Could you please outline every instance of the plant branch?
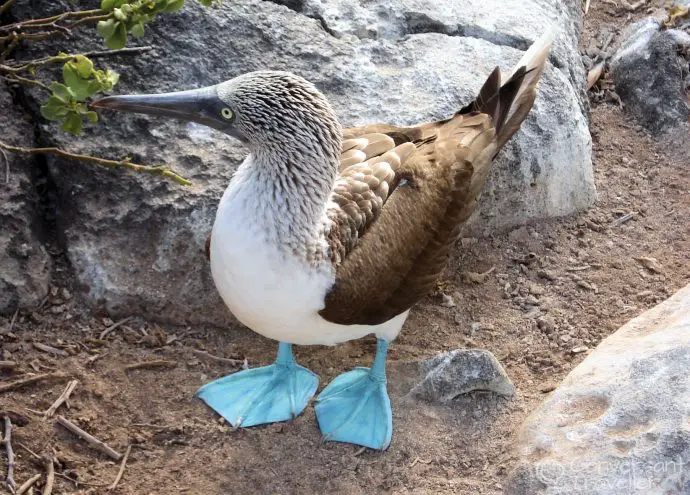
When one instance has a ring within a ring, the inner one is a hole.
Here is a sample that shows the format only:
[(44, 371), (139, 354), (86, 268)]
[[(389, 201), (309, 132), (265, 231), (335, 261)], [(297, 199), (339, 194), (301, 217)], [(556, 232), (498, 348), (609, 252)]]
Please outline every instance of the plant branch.
[(152, 50), (153, 46), (144, 46), (142, 47), (133, 47), (114, 50), (95, 51), (72, 54), (64, 54), (32, 60), (25, 62), (20, 65), (15, 67), (8, 65), (0, 65), (0, 71), (14, 74), (15, 73), (32, 70), (49, 64), (66, 62), (79, 55), (90, 58), (97, 58), (110, 56), (138, 54)]
[(111, 168), (125, 168), (136, 172), (147, 173), (153, 175), (162, 176), (175, 182), (181, 185), (190, 185), (191, 182), (167, 167), (163, 166), (147, 166), (133, 163), (127, 159), (119, 160), (114, 160), (104, 159), (88, 155), (72, 153), (56, 147), (34, 148), (27, 148), (12, 146), (0, 141), (0, 147), (8, 151), (17, 153), (38, 154), (52, 154), (75, 160), (99, 165)]
[(11, 442), (12, 424), (10, 419), (8, 416), (4, 416), (4, 435), (2, 441), (2, 443), (5, 448), (7, 456), (7, 466), (6, 483), (8, 488), (11, 493), (14, 493), (16, 489), (16, 484), (14, 479), (15, 457)]
[(37, 80), (25, 78), (15, 74), (10, 75), (12, 76), (3, 76), (3, 78), (9, 81), (13, 81), (25, 84), (39, 87), (51, 93), (53, 92), (50, 87), (41, 82)]
[(13, 3), (17, 0), (7, 0), (4, 4), (0, 6), (0, 17)]
[[(3, 26), (0, 26), (0, 30), (8, 32), (14, 30), (30, 27), (32, 28), (37, 26), (42, 27), (48, 26), (55, 22), (59, 22), (66, 19), (80, 19), (84, 17), (91, 17), (97, 15), (102, 15), (107, 13), (107, 11), (99, 9), (87, 10), (70, 12), (66, 12), (46, 18), (26, 20)], [(16, 0), (10, 0), (0, 8), (0, 15), (4, 9)]]

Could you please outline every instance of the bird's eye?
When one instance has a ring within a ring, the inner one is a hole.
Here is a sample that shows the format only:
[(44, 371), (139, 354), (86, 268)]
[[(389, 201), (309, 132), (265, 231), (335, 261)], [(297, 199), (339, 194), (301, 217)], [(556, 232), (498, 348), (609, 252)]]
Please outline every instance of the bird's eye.
[(233, 111), (229, 108), (225, 107), (226, 108), (222, 108), (221, 113), (222, 117), (227, 120), (232, 120), (234, 116), (234, 115)]

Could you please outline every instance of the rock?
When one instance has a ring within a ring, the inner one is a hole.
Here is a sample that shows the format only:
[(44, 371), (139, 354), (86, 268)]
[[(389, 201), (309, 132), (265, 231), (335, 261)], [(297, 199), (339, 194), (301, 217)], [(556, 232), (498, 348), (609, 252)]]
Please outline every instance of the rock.
[[(18, 309), (29, 308), (38, 304), (48, 293), (52, 264), (51, 259), (40, 240), (42, 232), (41, 212), (38, 195), (34, 186), (34, 178), (38, 175), (35, 160), (22, 155), (0, 152), (0, 314), (10, 314)], [(0, 139), (7, 144), (28, 147), (33, 146), (33, 128), (27, 121), (25, 115), (15, 107), (4, 84), (0, 88), (0, 106), (3, 110), (3, 117), (0, 121)]]
[[(470, 11), (463, 13), (448, 0), (433, 4), (455, 11), (465, 30), (447, 34), (428, 28), (415, 32), (357, 38), (344, 31), (336, 36), (326, 17), (315, 19), (294, 10), (312, 12), (316, 5), (295, 1), (273, 3), (255, 0), (239, 0), (208, 10), (191, 1), (178, 13), (162, 16), (148, 26), (144, 43), (156, 49), (138, 56), (100, 58), (97, 65), (121, 72), (117, 93), (162, 92), (214, 84), (254, 69), (285, 69), (307, 77), (327, 94), (346, 126), (380, 121), (407, 124), (449, 116), (473, 97), (496, 64), (508, 70), (519, 60), (523, 50), (550, 22), (552, 11), (531, 10), (519, 23), (514, 11), (510, 23), (495, 15), (495, 35), (478, 38), (475, 34), (490, 31), (491, 16), (475, 1), (476, 28)], [(78, 152), (113, 157), (129, 156), (143, 164), (167, 163), (195, 183), (186, 188), (155, 178), (49, 158), (61, 199), (58, 226), (66, 242), (69, 257), (87, 300), (118, 317), (132, 313), (164, 321), (226, 325), (232, 321), (214, 289), (204, 252), (204, 243), (212, 224), (217, 203), (235, 168), (248, 151), (235, 140), (197, 125), (133, 115), (103, 113), (102, 122), (75, 140), (51, 124), (42, 125), (42, 139)], [(579, 8), (565, 8), (565, 1), (556, 8), (564, 33), (559, 39), (553, 62), (545, 71), (533, 112), (496, 162), (468, 231), (484, 233), (517, 225), (531, 219), (565, 215), (588, 207), (594, 200), (590, 137), (579, 101), (584, 77), (579, 60), (571, 61), (570, 53), (577, 50), (576, 32), (582, 20)], [(33, 1), (30, 15), (46, 15), (61, 11), (69, 2)], [(95, 37), (84, 39), (80, 49), (100, 49), (100, 43)], [(60, 39), (49, 44), (49, 50), (75, 50)], [(371, 12), (377, 12), (376, 2), (370, 3)]]
[(684, 50), (690, 54), (690, 35), (680, 30), (661, 30), (660, 24), (654, 18), (647, 18), (631, 26), (624, 34), (624, 40), (611, 62), (611, 69), (617, 92), (628, 110), (644, 127), (657, 136), (663, 135), (675, 140), (686, 149), (689, 132), (690, 105), (684, 77), (688, 75), (688, 61), (679, 53)]
[(444, 353), (421, 363), (421, 373), (422, 379), (410, 390), (410, 395), (428, 402), (447, 404), (460, 395), (479, 390), (490, 391), (505, 397), (512, 397), (515, 393), (515, 388), (497, 359), (489, 352), (485, 350), (474, 349), (470, 350), (460, 349)]
[(547, 400), (524, 423), (516, 451), (521, 461), (509, 477), (505, 493), (516, 495), (563, 494), (579, 493), (595, 495), (642, 494), (690, 494), (688, 470), (690, 463), (690, 374), (690, 284), (666, 301), (629, 322), (602, 342), (584, 361), (571, 372)]

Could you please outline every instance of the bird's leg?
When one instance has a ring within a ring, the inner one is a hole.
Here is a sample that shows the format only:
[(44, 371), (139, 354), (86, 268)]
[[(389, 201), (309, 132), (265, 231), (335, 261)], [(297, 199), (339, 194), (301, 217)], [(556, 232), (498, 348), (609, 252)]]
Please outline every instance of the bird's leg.
[(206, 384), (198, 390), (196, 395), (223, 417), (234, 427), (246, 427), (292, 419), (301, 413), (317, 389), (319, 380), (313, 372), (297, 364), (293, 356), (291, 344), (280, 342), (276, 362), (269, 366), (240, 371)]
[(358, 368), (337, 377), (325, 388), (317, 398), (316, 411), (318, 422), (325, 439), (351, 443), (381, 450), (385, 450), (390, 443), (392, 435), (392, 412), (386, 386), (385, 362), (389, 343), (383, 339), (378, 339), (376, 356), (372, 368)]

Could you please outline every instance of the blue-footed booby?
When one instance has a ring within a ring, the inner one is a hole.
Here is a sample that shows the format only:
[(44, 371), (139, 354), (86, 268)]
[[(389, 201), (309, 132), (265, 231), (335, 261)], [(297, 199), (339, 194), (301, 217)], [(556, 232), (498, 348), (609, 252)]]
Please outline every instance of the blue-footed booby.
[(238, 138), (248, 146), (250, 152), (233, 177), (221, 199), (210, 238), (210, 262), (213, 279), (224, 302), (240, 322), (261, 335), (279, 341), (277, 358), (273, 365), (237, 372), (202, 386), (197, 395), (236, 428), (292, 419), (302, 412), (318, 388), (318, 376), (295, 362), (291, 345), (333, 345), (375, 333), (378, 347), (372, 368), (357, 368), (335, 378), (318, 396), (315, 407), (318, 423), (325, 439), (352, 443), (376, 449), (387, 449), (392, 437), (392, 414), (386, 383), (385, 361), (389, 343), (397, 337), (412, 306), (433, 288), (445, 265), (460, 228), (472, 213), (494, 157), (520, 126), (531, 108), (552, 40), (550, 32), (534, 43), (510, 74), (504, 77), (498, 67), (491, 73), (475, 99), (448, 119), (411, 127), (377, 124), (343, 130), (327, 98), (312, 84), (297, 75), (279, 71), (251, 72), (211, 87), (156, 95), (108, 96), (94, 103), (95, 107), (183, 119), (203, 124)]

